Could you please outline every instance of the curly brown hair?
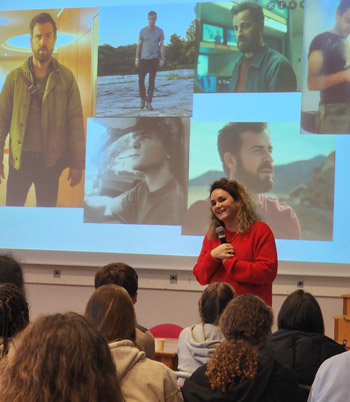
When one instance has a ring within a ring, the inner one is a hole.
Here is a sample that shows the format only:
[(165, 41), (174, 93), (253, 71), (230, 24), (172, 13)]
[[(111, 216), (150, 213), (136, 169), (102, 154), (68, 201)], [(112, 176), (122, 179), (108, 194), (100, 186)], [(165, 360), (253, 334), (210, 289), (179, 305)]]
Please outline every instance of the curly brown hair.
[[(215, 189), (221, 189), (225, 191), (231, 195), (234, 200), (239, 202), (239, 209), (237, 214), (238, 218), (238, 232), (243, 233), (248, 232), (251, 228), (254, 222), (259, 219), (255, 211), (255, 209), (246, 190), (238, 181), (225, 178), (221, 178), (213, 183), (210, 188), (210, 196)], [(215, 230), (219, 226), (225, 226), (223, 222), (216, 217), (212, 211), (209, 226), (208, 237), (213, 240), (217, 235)]]
[(236, 341), (230, 340), (221, 343), (217, 348), (213, 358), (209, 360), (205, 374), (208, 376), (211, 388), (220, 390), (224, 392), (236, 385), (241, 383), (249, 379), (253, 379), (257, 372), (257, 360), (256, 353), (247, 342), (240, 340)]
[(256, 346), (264, 344), (270, 333), (273, 322), (273, 313), (271, 308), (261, 299), (257, 296), (249, 294), (245, 294), (236, 298), (229, 303), (221, 316), (219, 325), (226, 339), (243, 339), (250, 343), (251, 345)]
[(107, 343), (103, 336), (81, 315), (74, 313), (66, 313), (41, 317), (27, 327), (15, 338), (13, 351), (1, 359), (0, 366), (0, 401), (23, 402), (108, 402), (113, 401), (122, 402), (123, 400), (116, 373), (116, 368)]
[(263, 300), (256, 296), (247, 294), (235, 298), (226, 307), (220, 318), (219, 325), (226, 339), (216, 350), (213, 357), (208, 363), (206, 374), (208, 377), (212, 389), (218, 389), (224, 392), (235, 385), (249, 379), (253, 379), (257, 372), (257, 349), (265, 343), (271, 331), (273, 320), (273, 315), (272, 310)]

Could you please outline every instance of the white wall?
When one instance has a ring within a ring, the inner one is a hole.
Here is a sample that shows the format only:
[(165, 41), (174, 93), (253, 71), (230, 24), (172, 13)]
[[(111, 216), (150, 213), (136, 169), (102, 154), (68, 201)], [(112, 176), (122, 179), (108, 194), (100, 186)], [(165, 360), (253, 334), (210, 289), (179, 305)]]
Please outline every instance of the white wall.
[[(184, 327), (199, 321), (197, 305), (203, 287), (198, 284), (190, 271), (144, 270), (138, 269), (139, 279), (139, 290), (138, 301), (135, 306), (139, 323), (147, 327), (151, 327), (159, 323), (172, 322)], [(26, 285), (27, 298), (30, 305), (31, 320), (35, 319), (38, 315), (59, 312), (74, 311), (83, 313), (87, 301), (94, 289), (93, 285), (94, 277), (97, 268), (87, 267), (59, 267), (61, 274), (61, 278), (54, 278), (53, 271), (57, 266), (23, 265)], [(334, 331), (333, 315), (342, 314), (342, 294), (350, 293), (350, 278), (318, 277), (305, 276), (279, 275), (275, 282), (273, 290), (273, 307), (276, 317), (282, 303), (287, 295), (297, 289), (298, 282), (303, 281), (304, 290), (308, 291), (315, 295), (321, 306), (325, 321), (326, 335), (333, 337)], [(170, 284), (170, 275), (177, 275), (177, 284)]]

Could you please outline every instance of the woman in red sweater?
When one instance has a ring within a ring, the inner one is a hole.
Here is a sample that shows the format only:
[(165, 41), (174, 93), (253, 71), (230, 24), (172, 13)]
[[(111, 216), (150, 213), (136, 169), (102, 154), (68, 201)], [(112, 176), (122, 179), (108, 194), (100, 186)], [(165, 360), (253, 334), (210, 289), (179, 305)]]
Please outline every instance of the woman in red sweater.
[[(196, 278), (202, 286), (214, 282), (227, 282), (233, 286), (238, 295), (247, 293), (256, 295), (263, 299), (268, 305), (272, 305), (272, 283), (277, 273), (277, 254), (274, 236), (268, 225), (258, 219), (248, 195), (243, 186), (236, 181), (223, 178), (213, 183), (210, 190), (211, 210), (212, 211), (209, 230), (204, 239), (202, 249), (193, 271)], [(217, 233), (217, 227), (223, 227), (221, 238), (225, 234), (225, 239), (220, 239)]]

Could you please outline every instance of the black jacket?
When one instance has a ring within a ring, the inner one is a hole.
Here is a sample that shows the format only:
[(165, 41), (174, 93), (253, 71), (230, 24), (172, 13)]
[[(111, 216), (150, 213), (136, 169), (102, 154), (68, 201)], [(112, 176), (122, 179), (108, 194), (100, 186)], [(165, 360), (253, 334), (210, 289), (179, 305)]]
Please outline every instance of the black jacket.
[(236, 385), (225, 392), (215, 390), (211, 390), (208, 378), (204, 373), (207, 369), (207, 365), (202, 366), (194, 372), (190, 378), (185, 381), (182, 391), (185, 402), (225, 402), (229, 401), (236, 402), (299, 402), (302, 400), (294, 372), (274, 360), (267, 352), (263, 351), (258, 354), (258, 370), (257, 374), (253, 380), (248, 380), (241, 384)]
[(319, 366), (327, 359), (335, 355), (346, 351), (345, 347), (326, 336), (321, 334), (282, 329), (272, 334), (266, 345), (266, 348), (274, 358), (287, 367), (291, 369), (296, 373), (298, 384), (312, 385), (314, 379)]

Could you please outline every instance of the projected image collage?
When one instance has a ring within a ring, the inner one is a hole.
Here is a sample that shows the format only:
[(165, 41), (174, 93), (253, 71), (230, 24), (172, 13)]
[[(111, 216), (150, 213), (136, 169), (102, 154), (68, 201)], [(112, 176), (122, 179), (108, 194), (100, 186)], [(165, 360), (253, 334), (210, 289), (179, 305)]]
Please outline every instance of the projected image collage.
[[(277, 239), (334, 241), (334, 207), (337, 134), (348, 134), (350, 79), (343, 70), (344, 83), (335, 87), (322, 83), (322, 76), (337, 73), (348, 48), (345, 22), (337, 22), (344, 38), (338, 31), (329, 38), (314, 39), (318, 34), (331, 29), (337, 19), (336, 8), (325, 1), (309, 0), (307, 8), (301, 3), (293, 7), (279, 5), (285, 2), (258, 0), (249, 2), (235, 1), (197, 2), (182, 1), (166, 4), (120, 5), (72, 8), (0, 11), (0, 89), (0, 145), (3, 167), (0, 171), (0, 206), (61, 207), (66, 210), (79, 210), (72, 221), (79, 236), (86, 230), (102, 234), (108, 229), (120, 234), (120, 227), (113, 224), (169, 226), (170, 239), (188, 242), (178, 253), (198, 255), (201, 238), (206, 232), (210, 216), (209, 187), (215, 179), (226, 177), (239, 180), (247, 189), (261, 218), (269, 224)], [(41, 12), (49, 12), (57, 25), (57, 41), (54, 32), (37, 32), (35, 26), (30, 39), (29, 21)], [(52, 53), (55, 60), (45, 74), (32, 63), (31, 55), (44, 61)], [(329, 57), (338, 56), (337, 65), (322, 58), (322, 46), (330, 46)], [(49, 212), (59, 221), (67, 212)], [(323, 23), (313, 23), (318, 16)], [(38, 90), (31, 93), (32, 83)], [(283, 108), (284, 118), (277, 112)], [(329, 22), (329, 12), (335, 16)]]
[[(191, 125), (188, 203), (187, 215), (182, 228), (182, 235), (204, 235), (208, 229), (210, 210), (208, 190), (212, 182), (221, 177), (237, 179), (247, 188), (261, 218), (268, 223), (277, 239), (295, 239), (332, 241), (333, 235), (335, 157), (336, 137), (332, 136), (318, 137), (300, 134), (300, 122), (293, 117), (293, 110), (301, 106), (295, 101), (294, 93), (301, 90), (303, 81), (302, 70), (302, 48), (304, 8), (299, 6), (292, 9), (267, 6), (266, 2), (259, 2), (248, 10), (238, 2), (215, 2), (197, 4), (197, 18), (199, 29), (198, 61), (195, 88), (198, 97), (208, 97), (207, 115), (215, 116), (211, 110), (221, 94), (232, 104), (232, 112), (228, 113), (224, 121), (193, 121)], [(280, 121), (274, 110), (278, 104), (288, 99), (285, 105), (289, 121)], [(232, 117), (237, 103), (243, 103), (244, 115), (242, 120)], [(263, 109), (266, 121), (256, 121), (256, 108)], [(231, 11), (232, 6), (237, 7), (234, 16)]]

